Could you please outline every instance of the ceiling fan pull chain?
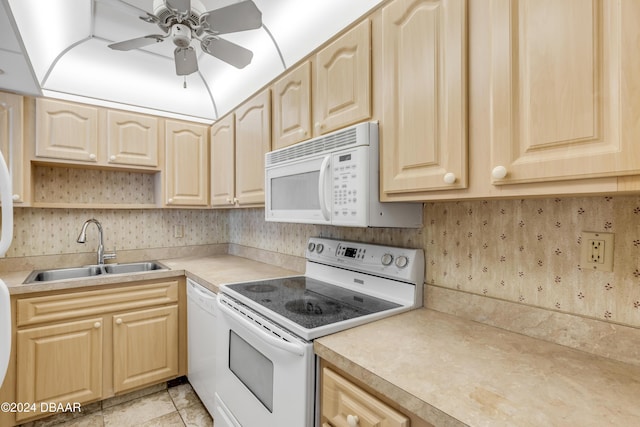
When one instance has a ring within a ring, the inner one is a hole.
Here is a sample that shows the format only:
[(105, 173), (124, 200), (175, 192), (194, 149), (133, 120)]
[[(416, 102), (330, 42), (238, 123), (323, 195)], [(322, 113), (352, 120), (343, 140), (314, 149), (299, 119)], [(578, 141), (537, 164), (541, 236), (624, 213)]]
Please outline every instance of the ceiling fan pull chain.
[(185, 90), (187, 87), (186, 76), (184, 76), (184, 80), (183, 87)]

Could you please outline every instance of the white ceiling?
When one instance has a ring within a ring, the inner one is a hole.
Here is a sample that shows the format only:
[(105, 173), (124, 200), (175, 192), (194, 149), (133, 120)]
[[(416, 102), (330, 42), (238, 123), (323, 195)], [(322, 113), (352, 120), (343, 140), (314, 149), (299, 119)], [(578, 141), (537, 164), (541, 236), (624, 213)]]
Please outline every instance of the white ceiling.
[[(262, 14), (263, 26), (259, 29), (229, 34), (221, 37), (254, 51), (252, 63), (243, 69), (237, 69), (201, 51), (198, 42), (191, 42), (198, 54), (199, 71), (186, 77), (187, 88), (183, 88), (184, 78), (175, 74), (173, 43), (169, 40), (131, 51), (115, 51), (106, 46), (111, 43), (163, 32), (157, 25), (144, 22), (138, 18), (152, 11), (152, 0), (0, 0), (0, 70), (0, 89), (29, 94), (48, 96), (207, 122), (211, 122), (229, 111), (271, 80), (377, 5), (381, 0), (253, 0)], [(226, 6), (240, 0), (200, 0), (207, 11)]]

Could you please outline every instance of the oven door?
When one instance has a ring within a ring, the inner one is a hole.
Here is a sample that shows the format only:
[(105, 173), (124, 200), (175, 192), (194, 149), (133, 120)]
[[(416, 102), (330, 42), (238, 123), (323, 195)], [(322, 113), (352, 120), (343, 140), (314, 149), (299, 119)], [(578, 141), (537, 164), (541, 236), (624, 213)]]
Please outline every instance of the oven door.
[(265, 171), (265, 220), (270, 221), (321, 224), (330, 224), (332, 212), (332, 194), (331, 153), (299, 161), (295, 161), (267, 167)]
[(247, 427), (312, 426), (314, 413), (314, 359), (312, 343), (294, 336), (263, 318), (252, 310), (225, 295), (219, 294), (218, 301), (216, 374), (218, 379), (214, 412), (216, 427)]

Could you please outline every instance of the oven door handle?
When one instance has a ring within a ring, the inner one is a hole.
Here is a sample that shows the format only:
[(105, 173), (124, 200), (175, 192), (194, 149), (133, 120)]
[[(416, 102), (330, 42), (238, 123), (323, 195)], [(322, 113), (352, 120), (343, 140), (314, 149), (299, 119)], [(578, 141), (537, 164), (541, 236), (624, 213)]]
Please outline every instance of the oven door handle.
[(284, 341), (271, 336), (270, 334), (264, 331), (257, 325), (249, 321), (240, 315), (234, 312), (235, 311), (225, 305), (218, 300), (217, 304), (222, 313), (237, 321), (256, 337), (268, 344), (277, 348), (302, 357), (305, 353), (305, 349), (303, 345)]
[(332, 218), (330, 217), (331, 213), (330, 210), (327, 206), (325, 198), (326, 172), (330, 164), (331, 155), (327, 155), (323, 160), (320, 167), (319, 175), (318, 190), (319, 202), (322, 214), (325, 220), (329, 221)]

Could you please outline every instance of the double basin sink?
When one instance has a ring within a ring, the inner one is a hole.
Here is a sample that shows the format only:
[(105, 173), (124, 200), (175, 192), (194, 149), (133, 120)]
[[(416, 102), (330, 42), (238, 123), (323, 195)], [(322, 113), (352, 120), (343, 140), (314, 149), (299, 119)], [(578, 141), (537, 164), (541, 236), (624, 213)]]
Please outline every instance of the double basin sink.
[(115, 264), (91, 265), (79, 267), (55, 269), (43, 270), (36, 270), (31, 273), (23, 283), (26, 284), (80, 278), (88, 278), (101, 275), (118, 274), (127, 274), (152, 271), (157, 270), (168, 270), (168, 268), (159, 263), (154, 261), (142, 262)]

